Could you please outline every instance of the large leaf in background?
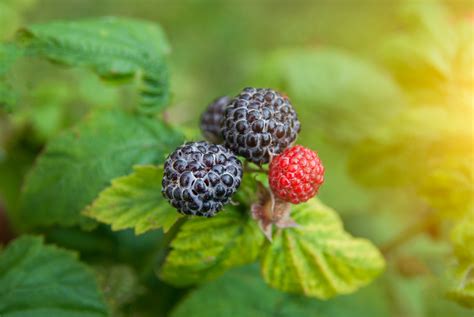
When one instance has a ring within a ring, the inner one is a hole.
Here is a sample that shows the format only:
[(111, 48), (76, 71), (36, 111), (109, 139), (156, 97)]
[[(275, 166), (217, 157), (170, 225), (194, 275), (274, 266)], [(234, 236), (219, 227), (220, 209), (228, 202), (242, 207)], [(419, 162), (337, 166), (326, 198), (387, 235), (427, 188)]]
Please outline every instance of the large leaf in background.
[(139, 110), (145, 113), (155, 113), (162, 109), (168, 102), (169, 94), (168, 72), (164, 58), (165, 53), (169, 50), (168, 43), (162, 30), (158, 25), (148, 22), (123, 18), (106, 17), (79, 21), (54, 22), (30, 26), (22, 31), (20, 40), (29, 55), (44, 57), (55, 62), (71, 66), (78, 66), (90, 68), (103, 78), (109, 80), (139, 79), (139, 90), (141, 96)]
[(307, 203), (295, 207), (292, 212), (292, 217), (299, 226), (278, 231), (274, 238), (273, 243), (268, 245), (263, 252), (261, 265), (263, 277), (269, 285), (286, 292), (302, 294), (307, 296), (325, 299), (341, 294), (351, 293), (372, 281), (385, 267), (384, 259), (375, 246), (365, 239), (354, 238), (344, 231), (341, 221), (336, 212), (314, 199)]
[(162, 227), (166, 232), (176, 221), (180, 215), (163, 197), (161, 193), (162, 186), (163, 170), (162, 166), (158, 167), (150, 165), (148, 166), (135, 166), (132, 174), (112, 180), (111, 186), (102, 191), (99, 196), (90, 207), (85, 210), (84, 214), (97, 220), (112, 225), (112, 230), (119, 230), (129, 228), (134, 228), (136, 234), (141, 234), (147, 231)]
[[(333, 142), (340, 142), (344, 144), (351, 144), (361, 139), (374, 130), (375, 126), (381, 125), (399, 111), (403, 103), (403, 97), (397, 86), (389, 76), (370, 63), (335, 49), (295, 50), (279, 51), (266, 58), (256, 76), (256, 82), (261, 85), (272, 87), (288, 94), (302, 121), (302, 136), (310, 137), (319, 130), (327, 136)], [(311, 127), (307, 131), (304, 127)]]
[(189, 296), (182, 301), (172, 313), (171, 317), (183, 317), (187, 316), (202, 317), (214, 317), (234, 316), (257, 317), (340, 317), (344, 316), (359, 317), (377, 317), (390, 315), (390, 305), (382, 289), (377, 285), (372, 285), (350, 296), (343, 296), (327, 301), (322, 301), (286, 294), (268, 287), (261, 278), (255, 266), (248, 266), (230, 271), (217, 280), (208, 283), (191, 292)]
[(77, 254), (52, 246), (44, 245), (41, 238), (26, 236), (16, 240), (6, 249), (0, 253), (0, 316), (5, 317), (15, 317), (26, 316), (33, 317), (47, 316), (96, 317), (108, 315), (107, 309), (99, 292), (95, 277), (92, 271), (83, 264), (77, 260)]
[(450, 157), (468, 158), (472, 153), (472, 139), (473, 135), (471, 118), (463, 112), (451, 110), (440, 107), (418, 107), (405, 112), (395, 119), (388, 125), (361, 142), (352, 152), (349, 164), (349, 170), (356, 180), (367, 186), (379, 186), (414, 185), (422, 180), (432, 171), (434, 167)]
[(223, 273), (229, 268), (253, 262), (258, 258), (264, 238), (255, 221), (249, 216), (249, 212), (240, 210), (235, 207), (228, 206), (216, 216), (212, 218), (192, 218), (183, 225), (175, 238), (171, 243), (171, 250), (163, 264), (160, 276), (165, 281), (178, 286), (185, 286), (207, 281)]
[(81, 224), (92, 221), (79, 213), (109, 184), (112, 179), (131, 172), (132, 166), (138, 164), (158, 164), (163, 162), (167, 153), (171, 151), (182, 142), (181, 135), (168, 127), (161, 121), (119, 111), (114, 111), (104, 109), (94, 112), (76, 127), (52, 139), (38, 159), (35, 166), (27, 178), (22, 197), (21, 217), (24, 227), (44, 226), (53, 224), (68, 225)]

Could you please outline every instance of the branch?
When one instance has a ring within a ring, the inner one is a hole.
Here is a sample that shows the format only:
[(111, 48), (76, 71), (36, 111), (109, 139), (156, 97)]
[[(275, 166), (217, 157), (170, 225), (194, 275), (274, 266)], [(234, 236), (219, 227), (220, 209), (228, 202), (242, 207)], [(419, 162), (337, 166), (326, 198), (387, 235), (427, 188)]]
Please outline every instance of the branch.
[(426, 232), (428, 229), (439, 221), (439, 218), (435, 216), (432, 212), (428, 212), (416, 222), (411, 225), (403, 230), (397, 235), (386, 243), (380, 246), (380, 250), (386, 257), (407, 242), (411, 240), (420, 234)]
[(175, 237), (178, 233), (181, 227), (186, 221), (188, 217), (180, 217), (173, 225), (168, 232), (164, 234), (162, 242), (158, 244), (156, 249), (150, 253), (150, 257), (147, 262), (147, 263), (142, 270), (142, 274), (140, 276), (143, 278), (147, 278), (150, 274), (154, 272), (157, 267), (161, 267), (167, 256), (170, 250), (170, 244)]

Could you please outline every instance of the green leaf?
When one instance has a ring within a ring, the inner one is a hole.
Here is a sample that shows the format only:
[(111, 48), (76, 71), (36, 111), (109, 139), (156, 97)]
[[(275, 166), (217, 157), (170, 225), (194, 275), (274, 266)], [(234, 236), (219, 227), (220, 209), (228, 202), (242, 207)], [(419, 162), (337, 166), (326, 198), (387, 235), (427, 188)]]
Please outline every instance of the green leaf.
[(255, 261), (259, 254), (264, 238), (255, 221), (251, 219), (247, 210), (239, 210), (233, 206), (229, 206), (212, 218), (192, 218), (185, 223), (171, 244), (171, 250), (166, 259), (161, 271), (160, 276), (163, 280), (177, 286), (186, 286), (210, 280), (221, 274), (231, 267), (242, 265)]
[(26, 29), (21, 33), (20, 42), (25, 46), (27, 54), (44, 57), (54, 62), (70, 66), (77, 66), (89, 68), (105, 79), (114, 81), (138, 78), (141, 98), (139, 110), (145, 113), (155, 113), (161, 110), (168, 102), (169, 94), (168, 71), (164, 56), (169, 50), (168, 43), (162, 30), (158, 25), (148, 22), (123, 18), (106, 17), (79, 21), (53, 22), (45, 24), (34, 25)]
[(0, 315), (4, 317), (66, 316), (89, 317), (108, 316), (107, 309), (99, 292), (94, 274), (85, 265), (78, 261), (76, 254), (50, 245), (44, 245), (41, 238), (25, 236), (16, 240), (0, 254)]
[(90, 207), (85, 210), (84, 214), (97, 220), (112, 225), (112, 230), (120, 230), (128, 228), (134, 228), (136, 234), (141, 234), (147, 231), (162, 227), (166, 232), (176, 221), (180, 215), (163, 197), (161, 193), (161, 183), (163, 175), (163, 167), (149, 166), (135, 166), (132, 174), (112, 180), (112, 185), (101, 192), (99, 196)]
[(256, 267), (252, 266), (245, 267), (231, 270), (217, 280), (209, 282), (193, 291), (182, 301), (172, 313), (171, 317), (183, 317), (187, 316), (200, 317), (242, 316), (249, 317), (310, 317), (314, 316), (321, 317), (339, 317), (343, 316), (360, 317), (377, 317), (390, 315), (390, 306), (383, 290), (379, 285), (372, 285), (351, 296), (343, 296), (327, 301), (323, 301), (287, 294), (268, 287), (261, 278)]
[(52, 139), (38, 159), (35, 166), (27, 177), (22, 197), (22, 204), (20, 214), (25, 228), (58, 224), (63, 225), (86, 224), (92, 220), (84, 217), (80, 213), (108, 184), (114, 178), (130, 173), (133, 165), (140, 164), (159, 164), (163, 162), (167, 153), (171, 151), (182, 142), (182, 136), (160, 121), (120, 111), (112, 111), (103, 109), (94, 112), (76, 127)]
[(376, 248), (367, 240), (353, 237), (344, 231), (341, 221), (335, 212), (318, 201), (314, 199), (307, 203), (295, 207), (291, 215), (299, 227), (277, 231), (273, 243), (267, 246), (262, 255), (262, 273), (265, 280), (269, 285), (286, 292), (302, 294), (311, 297), (326, 299), (341, 294), (351, 293), (372, 281), (383, 270), (385, 265), (383, 257)]
[[(370, 134), (377, 126), (381, 125), (400, 111), (404, 102), (403, 95), (394, 81), (374, 65), (364, 60), (335, 49), (302, 50), (283, 50), (275, 52), (265, 58), (257, 72), (256, 81), (259, 85), (272, 87), (286, 93), (289, 97), (297, 111), (302, 122), (302, 137), (314, 138), (315, 129), (326, 135), (331, 141), (346, 144), (352, 144)], [(305, 130), (308, 126), (314, 128)]]

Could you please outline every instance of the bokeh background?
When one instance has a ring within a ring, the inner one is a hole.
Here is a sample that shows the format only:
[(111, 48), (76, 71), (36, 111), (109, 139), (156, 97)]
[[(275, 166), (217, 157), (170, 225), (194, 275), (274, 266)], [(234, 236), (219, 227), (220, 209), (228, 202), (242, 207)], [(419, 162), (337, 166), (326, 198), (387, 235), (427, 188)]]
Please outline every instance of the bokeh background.
[[(165, 30), (172, 48), (169, 58), (171, 65), (172, 103), (166, 116), (172, 124), (184, 128), (189, 138), (199, 139), (198, 123), (200, 114), (210, 101), (221, 95), (234, 95), (245, 86), (275, 87), (289, 96), (303, 123), (299, 143), (318, 151), (326, 167), (326, 182), (320, 193), (321, 199), (340, 213), (348, 230), (359, 236), (367, 237), (387, 250), (389, 264), (386, 274), (349, 304), (364, 317), (364, 306), (379, 301), (390, 316), (472, 316), (472, 312), (444, 298), (444, 286), (451, 282), (445, 273), (451, 259), (450, 228), (472, 208), (473, 191), (474, 23), (474, 2), (461, 0), (449, 1), (414, 0), (410, 1), (343, 0), (327, 1), (272, 1), (230, 0), (226, 1), (80, 0), (0, 0), (0, 39), (10, 40), (20, 26), (43, 22), (102, 16), (126, 16), (158, 22)], [(46, 142), (62, 130), (74, 124), (92, 108), (133, 104), (136, 98), (132, 85), (117, 87), (103, 82), (87, 70), (58, 68), (44, 61), (29, 59), (15, 64), (9, 75), (21, 99), (14, 112), (0, 111), (0, 203), (8, 216), (9, 231), (15, 231), (15, 212), (22, 180)], [(63, 244), (65, 239), (74, 244), (71, 231), (58, 229), (49, 233), (48, 239)], [(163, 286), (167, 293), (163, 311), (181, 299), (181, 292)], [(418, 220), (434, 213), (442, 219), (417, 231)], [(130, 237), (115, 237), (102, 243), (131, 242), (146, 246), (146, 242), (131, 241)], [(98, 251), (89, 246), (72, 245), (91, 257)], [(406, 234), (409, 239), (393, 246), (393, 238), (412, 227)], [(7, 238), (7, 220), (0, 221), (0, 236)]]

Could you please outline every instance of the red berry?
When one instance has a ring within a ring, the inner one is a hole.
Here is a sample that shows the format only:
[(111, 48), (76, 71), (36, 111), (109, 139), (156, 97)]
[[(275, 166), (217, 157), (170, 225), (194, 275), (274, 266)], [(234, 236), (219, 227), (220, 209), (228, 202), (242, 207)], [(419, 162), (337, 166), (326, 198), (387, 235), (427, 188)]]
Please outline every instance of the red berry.
[(279, 155), (274, 157), (270, 165), (269, 174), (269, 184), (275, 196), (285, 201), (297, 204), (306, 201), (315, 196), (319, 188), (322, 184), (324, 180), (324, 168), (317, 154), (309, 149), (299, 145), (287, 149)]

